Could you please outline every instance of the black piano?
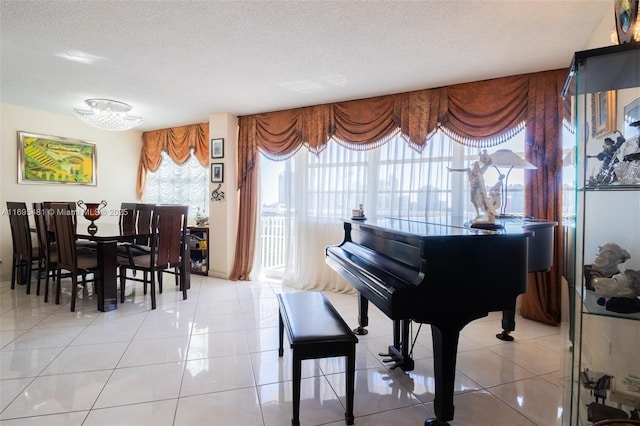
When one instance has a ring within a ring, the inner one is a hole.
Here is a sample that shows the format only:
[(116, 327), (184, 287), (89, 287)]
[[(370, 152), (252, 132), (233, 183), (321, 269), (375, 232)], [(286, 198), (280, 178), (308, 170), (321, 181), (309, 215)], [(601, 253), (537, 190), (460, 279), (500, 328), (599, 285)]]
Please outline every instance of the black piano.
[(454, 416), (453, 394), (459, 333), (465, 325), (494, 311), (514, 309), (516, 296), (525, 292), (528, 268), (528, 239), (535, 233), (522, 226), (522, 221), (506, 221), (501, 229), (489, 230), (395, 218), (384, 218), (373, 220), (345, 220), (344, 225), (344, 240), (339, 245), (326, 247), (326, 262), (352, 285), (359, 293), (359, 326), (354, 332), (365, 335), (368, 322), (368, 301), (372, 302), (393, 321), (393, 342), (387, 354), (397, 367), (409, 372), (415, 366), (410, 354), (409, 328), (412, 321), (431, 324), (434, 356), (435, 392), (434, 408), (437, 418), (426, 420), (425, 425), (446, 425)]

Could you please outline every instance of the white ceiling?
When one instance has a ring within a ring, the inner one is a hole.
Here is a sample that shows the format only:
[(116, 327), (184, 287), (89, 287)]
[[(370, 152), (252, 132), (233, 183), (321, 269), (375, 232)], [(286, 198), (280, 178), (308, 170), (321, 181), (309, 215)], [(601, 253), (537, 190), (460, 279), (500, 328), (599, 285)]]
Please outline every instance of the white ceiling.
[(139, 130), (150, 130), (208, 121), (209, 113), (222, 112), (243, 115), (407, 91), (531, 72), (568, 67), (574, 51), (583, 50), (605, 15), (613, 12), (613, 0), (533, 0), (313, 1), (115, 1), (50, 1), (0, 0), (0, 98), (1, 102), (72, 116), (72, 108), (85, 108), (84, 99), (102, 97), (129, 103), (133, 108), (132, 114), (145, 117)]

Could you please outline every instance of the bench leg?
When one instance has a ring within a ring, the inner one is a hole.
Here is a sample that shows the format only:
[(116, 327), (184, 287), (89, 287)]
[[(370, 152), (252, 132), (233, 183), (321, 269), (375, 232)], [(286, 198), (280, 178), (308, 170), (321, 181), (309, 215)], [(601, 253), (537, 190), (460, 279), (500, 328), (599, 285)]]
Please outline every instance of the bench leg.
[(346, 374), (346, 405), (345, 421), (347, 425), (354, 425), (354, 416), (353, 409), (354, 405), (355, 371), (355, 343), (349, 353), (345, 360)]
[(282, 313), (279, 311), (279, 356), (282, 357), (283, 355), (283, 341), (284, 325), (282, 317)]
[(301, 367), (302, 359), (298, 358), (294, 348), (293, 355), (293, 379), (292, 377), (293, 385), (293, 393), (292, 397), (293, 403), (293, 411), (292, 426), (299, 426), (300, 424), (299, 416), (300, 410), (300, 399), (301, 377)]

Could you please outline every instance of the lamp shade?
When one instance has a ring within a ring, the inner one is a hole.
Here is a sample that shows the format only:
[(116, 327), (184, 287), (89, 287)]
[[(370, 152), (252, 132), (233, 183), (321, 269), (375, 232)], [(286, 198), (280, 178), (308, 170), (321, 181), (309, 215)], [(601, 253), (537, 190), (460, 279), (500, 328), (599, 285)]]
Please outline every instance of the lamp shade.
[(492, 165), (499, 167), (505, 167), (525, 169), (536, 169), (537, 167), (522, 158), (509, 149), (501, 149), (490, 155), (492, 159)]

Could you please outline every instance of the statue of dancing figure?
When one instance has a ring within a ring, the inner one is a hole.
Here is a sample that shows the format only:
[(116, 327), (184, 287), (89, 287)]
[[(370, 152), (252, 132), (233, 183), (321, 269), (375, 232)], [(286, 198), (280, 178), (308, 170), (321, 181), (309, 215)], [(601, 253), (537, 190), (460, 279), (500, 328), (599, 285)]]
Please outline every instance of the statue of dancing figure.
[(483, 211), (486, 216), (486, 222), (495, 223), (496, 213), (494, 204), (487, 194), (486, 187), (483, 175), (487, 169), (491, 166), (492, 162), (491, 156), (487, 154), (487, 150), (483, 150), (479, 156), (479, 160), (474, 162), (473, 166), (470, 168), (459, 169), (449, 168), (450, 171), (466, 171), (468, 174), (471, 201), (475, 208), (476, 212), (476, 216), (474, 222), (479, 220), (482, 216)]

